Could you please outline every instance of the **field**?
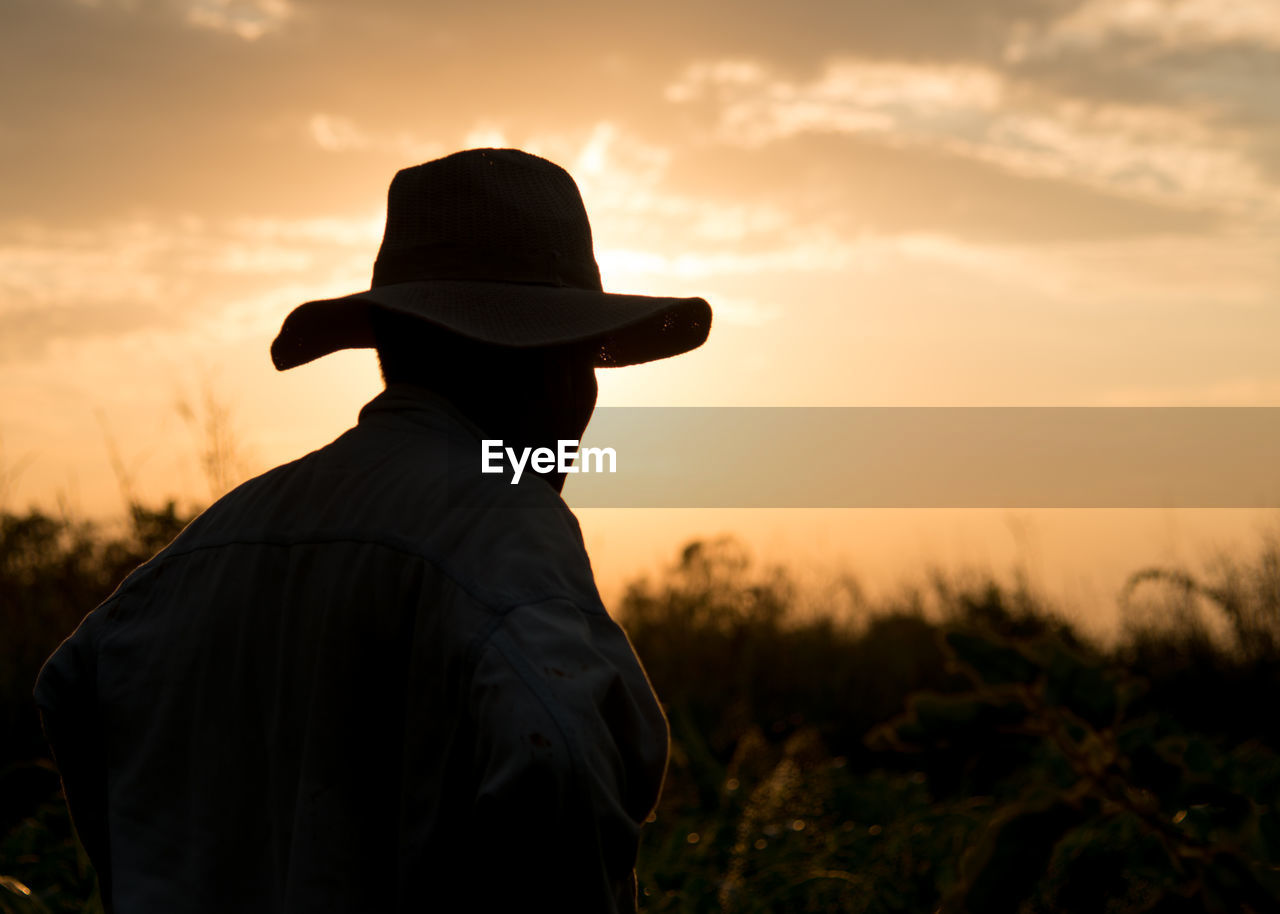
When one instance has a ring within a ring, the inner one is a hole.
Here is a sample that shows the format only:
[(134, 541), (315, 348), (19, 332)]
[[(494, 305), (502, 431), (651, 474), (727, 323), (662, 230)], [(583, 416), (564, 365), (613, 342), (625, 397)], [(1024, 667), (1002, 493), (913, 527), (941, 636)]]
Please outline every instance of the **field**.
[[(667, 709), (674, 745), (663, 800), (644, 833), (638, 869), (643, 910), (658, 912), (848, 911), (853, 912), (1259, 912), (1277, 910), (1280, 887), (1280, 721), (1272, 708), (1280, 681), (1280, 540), (1270, 539), (1248, 555), (1193, 574), (1179, 568), (1136, 572), (1122, 598), (1148, 621), (1128, 626), (1115, 644), (1090, 643), (1024, 586), (934, 576), (929, 586), (872, 604), (850, 582), (832, 584), (830, 613), (797, 588), (785, 569), (757, 563), (734, 541), (690, 542), (662, 577), (634, 582), (616, 610)], [(33, 512), (0, 516), (0, 830), (0, 912), (97, 912), (93, 873), (71, 833), (29, 696), (40, 662), (116, 581), (178, 531), (186, 518), (172, 505), (134, 508), (126, 529), (112, 533), (83, 522)]]

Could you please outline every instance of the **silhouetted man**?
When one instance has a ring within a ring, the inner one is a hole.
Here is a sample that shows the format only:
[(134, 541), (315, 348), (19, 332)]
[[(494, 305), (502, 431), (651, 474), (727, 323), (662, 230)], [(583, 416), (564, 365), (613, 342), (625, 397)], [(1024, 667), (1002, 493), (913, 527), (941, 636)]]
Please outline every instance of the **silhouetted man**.
[(608, 911), (634, 908), (638, 828), (657, 801), (667, 754), (667, 724), (628, 641), (601, 605), (576, 521), (558, 494), (564, 478), (553, 471), (513, 477), (481, 473), (481, 440), (497, 439), (518, 450), (580, 438), (597, 400), (594, 370), (672, 356), (704, 342), (711, 314), (704, 300), (604, 294), (586, 215), (571, 176), (546, 160), (513, 150), (471, 150), (399, 172), (390, 188), (386, 230), (369, 292), (302, 305), (289, 315), (271, 349), (276, 366), (285, 370), (341, 348), (376, 346), (388, 389), (363, 408), (358, 425), (328, 446), (252, 480), (221, 499), (99, 606), (45, 664), (35, 691), (78, 832), (99, 873), (107, 908), (119, 912), (344, 912), (509, 910)]

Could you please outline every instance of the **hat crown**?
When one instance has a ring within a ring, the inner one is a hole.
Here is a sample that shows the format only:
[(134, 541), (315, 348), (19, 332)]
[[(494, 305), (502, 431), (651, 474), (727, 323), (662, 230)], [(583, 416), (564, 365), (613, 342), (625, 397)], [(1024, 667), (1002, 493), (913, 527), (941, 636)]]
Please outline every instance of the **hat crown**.
[(386, 228), (374, 272), (374, 286), (432, 279), (528, 282), (601, 290), (599, 271), (594, 256), (590, 225), (576, 182), (563, 168), (543, 158), (515, 149), (471, 149), (398, 171), (389, 187)]
[(628, 365), (668, 357), (702, 345), (710, 329), (711, 311), (704, 299), (604, 293), (594, 255), (590, 225), (577, 184), (562, 167), (519, 149), (470, 149), (397, 172), (389, 189), (386, 227), (369, 291), (306, 302), (290, 311), (270, 349), (275, 366), (282, 371), (342, 349), (374, 346), (376, 342), (370, 318), (371, 309), (383, 309), (415, 317), (467, 338), (502, 347), (538, 347), (589, 342), (597, 348), (596, 367)]

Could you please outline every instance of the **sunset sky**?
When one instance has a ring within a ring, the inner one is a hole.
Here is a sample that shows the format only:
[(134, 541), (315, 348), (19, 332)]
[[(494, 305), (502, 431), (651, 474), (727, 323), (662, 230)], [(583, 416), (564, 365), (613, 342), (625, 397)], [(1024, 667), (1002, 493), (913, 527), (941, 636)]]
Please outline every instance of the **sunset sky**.
[[(227, 409), (242, 472), (257, 472), (332, 440), (380, 388), (372, 352), (343, 353), (280, 375), (266, 351), (286, 312), (302, 301), (366, 289), (384, 218), (386, 185), (396, 169), (470, 146), (518, 146), (562, 163), (580, 182), (607, 290), (706, 297), (716, 312), (710, 342), (688, 357), (600, 374), (601, 405), (1280, 405), (1280, 5), (1273, 0), (961, 0), (451, 4), (302, 0), (1, 0), (0, 34), (0, 497), (9, 508), (62, 503), (86, 515), (119, 513), (122, 489), (109, 444), (139, 498), (209, 499), (196, 454), (202, 438), (176, 407), (184, 399), (201, 418), (206, 389)], [(929, 561), (1029, 566), (1047, 590), (1081, 601), (1107, 599), (1123, 571), (1249, 537), (1266, 516), (1254, 512), (582, 511), (580, 516), (604, 589), (668, 557), (686, 537), (737, 530), (763, 556), (844, 565), (869, 580), (890, 580)]]

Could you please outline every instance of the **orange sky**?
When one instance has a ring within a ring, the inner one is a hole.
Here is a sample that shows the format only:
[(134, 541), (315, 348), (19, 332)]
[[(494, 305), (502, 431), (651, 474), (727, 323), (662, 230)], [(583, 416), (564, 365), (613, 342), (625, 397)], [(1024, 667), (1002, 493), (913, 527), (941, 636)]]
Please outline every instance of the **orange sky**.
[[(705, 348), (672, 361), (600, 374), (602, 405), (1280, 405), (1280, 7), (1271, 0), (957, 0), (600, 4), (437, 4), (324, 0), (8, 0), (0, 33), (0, 495), (10, 507), (59, 502), (97, 516), (118, 511), (121, 491), (104, 443), (109, 432), (138, 496), (208, 499), (193, 433), (174, 405), (209, 388), (228, 409), (244, 472), (258, 471), (331, 440), (379, 388), (373, 355), (347, 352), (281, 375), (271, 368), (266, 346), (294, 303), (367, 288), (390, 176), (400, 167), (471, 145), (518, 145), (564, 164), (578, 180), (591, 215), (606, 289), (707, 297), (717, 316)], [(737, 530), (763, 554), (852, 568), (885, 587), (924, 562), (1036, 565), (1044, 588), (1091, 605), (1106, 601), (1125, 570), (1249, 538), (1266, 517), (1248, 512), (587, 512), (581, 519), (606, 592), (694, 535)]]

